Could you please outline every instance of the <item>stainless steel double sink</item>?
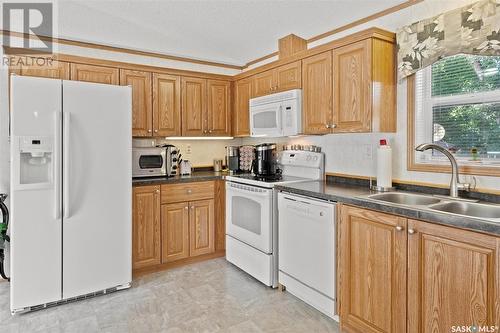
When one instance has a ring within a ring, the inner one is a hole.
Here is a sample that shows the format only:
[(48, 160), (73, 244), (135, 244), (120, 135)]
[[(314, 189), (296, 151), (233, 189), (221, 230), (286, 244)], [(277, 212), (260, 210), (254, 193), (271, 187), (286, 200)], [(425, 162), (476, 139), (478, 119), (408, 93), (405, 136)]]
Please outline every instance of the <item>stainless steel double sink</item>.
[(488, 204), (465, 201), (449, 197), (442, 199), (435, 196), (397, 192), (391, 192), (389, 193), (383, 193), (368, 195), (369, 199), (386, 202), (423, 209), (428, 209), (434, 211), (475, 218), (478, 218), (500, 223), (500, 205)]

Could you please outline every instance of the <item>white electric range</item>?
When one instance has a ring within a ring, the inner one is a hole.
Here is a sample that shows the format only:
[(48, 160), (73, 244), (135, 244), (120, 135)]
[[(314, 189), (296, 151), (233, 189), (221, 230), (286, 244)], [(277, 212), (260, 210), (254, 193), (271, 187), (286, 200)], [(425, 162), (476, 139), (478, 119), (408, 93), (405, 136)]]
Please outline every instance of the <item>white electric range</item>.
[(279, 153), (278, 161), (279, 167), (282, 171), (281, 176), (274, 178), (263, 178), (248, 174), (226, 176), (226, 259), (263, 283), (268, 286), (277, 287), (278, 283), (278, 229), (277, 194), (273, 186), (315, 180), (324, 179), (324, 153), (304, 151), (287, 150)]

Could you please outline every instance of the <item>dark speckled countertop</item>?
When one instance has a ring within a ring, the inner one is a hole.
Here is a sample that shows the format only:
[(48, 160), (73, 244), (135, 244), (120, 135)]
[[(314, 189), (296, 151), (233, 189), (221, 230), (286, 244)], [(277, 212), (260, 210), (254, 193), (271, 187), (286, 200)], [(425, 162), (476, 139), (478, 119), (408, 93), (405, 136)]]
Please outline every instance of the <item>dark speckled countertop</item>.
[(310, 182), (295, 183), (275, 186), (277, 190), (315, 198), (339, 202), (379, 211), (403, 216), (408, 218), (431, 222), (439, 224), (488, 233), (500, 236), (500, 221), (497, 223), (486, 220), (456, 215), (434, 211), (424, 206), (409, 206), (396, 204), (367, 198), (368, 195), (376, 193), (369, 190), (368, 188), (354, 185), (326, 183), (322, 181), (308, 181)]
[(178, 183), (191, 182), (202, 181), (206, 181), (220, 179), (222, 179), (229, 173), (225, 172), (203, 171), (194, 171), (191, 175), (168, 177), (140, 177), (132, 179), (132, 186), (156, 185)]

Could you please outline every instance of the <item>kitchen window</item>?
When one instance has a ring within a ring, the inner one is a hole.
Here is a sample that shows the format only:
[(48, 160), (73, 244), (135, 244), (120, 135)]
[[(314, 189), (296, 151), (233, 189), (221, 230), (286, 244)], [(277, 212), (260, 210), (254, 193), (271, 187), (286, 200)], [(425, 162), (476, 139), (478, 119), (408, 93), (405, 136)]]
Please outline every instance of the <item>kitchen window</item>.
[(443, 172), (449, 171), (449, 160), (437, 151), (415, 152), (414, 147), (419, 144), (431, 142), (441, 145), (454, 154), (463, 173), (500, 176), (500, 56), (485, 56), (461, 54), (444, 58), (419, 71), (408, 79), (408, 129), (409, 133), (408, 170)]

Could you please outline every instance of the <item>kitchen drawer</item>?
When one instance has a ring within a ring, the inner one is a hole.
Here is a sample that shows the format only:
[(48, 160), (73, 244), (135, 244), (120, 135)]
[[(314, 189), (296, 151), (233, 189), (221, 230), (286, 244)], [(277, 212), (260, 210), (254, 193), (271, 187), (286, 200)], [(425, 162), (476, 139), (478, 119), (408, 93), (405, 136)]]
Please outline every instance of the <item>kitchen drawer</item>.
[(202, 182), (195, 182), (161, 185), (161, 203), (169, 203), (190, 201), (214, 198), (214, 181), (206, 181)]

